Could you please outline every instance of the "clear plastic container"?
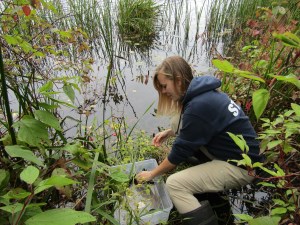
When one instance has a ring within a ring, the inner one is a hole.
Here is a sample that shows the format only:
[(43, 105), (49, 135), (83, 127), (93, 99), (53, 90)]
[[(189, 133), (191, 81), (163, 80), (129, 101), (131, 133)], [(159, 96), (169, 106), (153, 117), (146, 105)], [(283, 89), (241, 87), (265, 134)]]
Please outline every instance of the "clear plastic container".
[[(116, 206), (117, 208), (114, 213), (114, 218), (119, 221), (121, 225), (138, 224), (146, 224), (153, 225), (167, 222), (169, 217), (170, 212), (173, 206), (167, 191), (166, 192), (165, 184), (161, 176), (157, 176), (154, 180), (153, 184), (134, 185), (128, 188), (127, 194), (123, 197), (123, 204)], [(155, 159), (151, 159), (128, 164), (116, 166), (113, 168), (118, 168), (127, 174), (135, 174), (141, 171), (146, 170), (151, 170), (158, 166), (158, 165)]]

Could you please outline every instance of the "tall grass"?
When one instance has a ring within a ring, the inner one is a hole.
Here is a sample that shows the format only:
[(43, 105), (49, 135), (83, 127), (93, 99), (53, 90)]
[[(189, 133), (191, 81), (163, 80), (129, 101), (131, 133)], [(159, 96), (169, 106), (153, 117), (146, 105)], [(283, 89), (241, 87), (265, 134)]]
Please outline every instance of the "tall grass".
[[(185, 58), (189, 61), (192, 62), (194, 58), (199, 56), (199, 53), (197, 51), (199, 42), (198, 37), (200, 30), (200, 22), (203, 10), (206, 3), (204, 3), (201, 7), (198, 1), (187, 1), (181, 0), (177, 1), (165, 0), (161, 6), (162, 18), (159, 20), (161, 24), (160, 37), (160, 42), (170, 44), (178, 54)], [(196, 19), (192, 21), (192, 17)], [(193, 46), (189, 46), (192, 42)]]
[(119, 34), (124, 41), (132, 45), (151, 46), (154, 40), (157, 35), (157, 31), (156, 26), (159, 12), (159, 8), (156, 2), (152, 0), (120, 0), (118, 3), (118, 11), (117, 20), (118, 30)]

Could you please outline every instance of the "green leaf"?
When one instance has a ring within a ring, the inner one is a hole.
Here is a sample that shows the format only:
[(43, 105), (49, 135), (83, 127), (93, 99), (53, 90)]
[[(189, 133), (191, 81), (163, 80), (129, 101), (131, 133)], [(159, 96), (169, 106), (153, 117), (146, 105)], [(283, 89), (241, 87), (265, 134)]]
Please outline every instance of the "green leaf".
[(9, 181), (10, 176), (9, 172), (3, 169), (0, 169), (0, 191), (6, 187)]
[(33, 184), (38, 177), (39, 175), (39, 171), (36, 167), (32, 166), (29, 166), (23, 170), (20, 175), (21, 180), (25, 181), (28, 184)]
[(55, 168), (52, 172), (52, 176), (68, 176), (68, 174), (66, 170), (67, 169), (61, 168)]
[(292, 108), (295, 112), (297, 116), (300, 116), (300, 106), (298, 104), (292, 103), (291, 102), (291, 106)]
[(74, 225), (80, 223), (84, 223), (96, 221), (95, 217), (94, 217), (88, 213), (80, 211), (76, 211), (71, 209), (65, 208), (61, 209), (52, 209), (36, 215), (32, 217), (25, 221), (25, 225)]
[(273, 36), (278, 39), (282, 41), (284, 45), (288, 46), (289, 47), (296, 48), (300, 48), (300, 38), (296, 35), (290, 32), (286, 32), (282, 34), (280, 34), (274, 33)]
[(264, 111), (268, 103), (270, 95), (269, 91), (265, 89), (260, 89), (254, 92), (252, 97), (253, 101), (253, 107), (255, 114), (255, 115), (258, 120)]
[(90, 170), (92, 166), (92, 163), (90, 162), (91, 161), (83, 158), (77, 157), (79, 158), (75, 158), (71, 161), (75, 164), (81, 168), (85, 170)]
[(49, 179), (45, 180), (45, 185), (51, 185), (59, 187), (63, 186), (77, 183), (77, 182), (71, 179), (67, 178), (63, 176), (51, 176)]
[(275, 147), (283, 142), (282, 140), (274, 140), (276, 141), (272, 141), (267, 144), (268, 149), (271, 149)]
[(47, 111), (37, 110), (34, 113), (34, 114), (37, 118), (38, 119), (45, 124), (59, 131), (62, 131), (62, 129), (58, 120), (54, 115)]
[(59, 187), (65, 186), (68, 185), (78, 183), (75, 181), (70, 179), (63, 176), (58, 176), (54, 175), (47, 179), (41, 181), (37, 186), (34, 191), (35, 194), (37, 194), (41, 192), (54, 186)]
[(259, 168), (263, 170), (273, 176), (277, 177), (277, 173), (271, 170), (270, 170), (267, 168), (263, 166), (259, 166)]
[(219, 69), (220, 70), (224, 72), (233, 73), (234, 69), (235, 69), (233, 65), (229, 62), (226, 60), (220, 60), (214, 59), (216, 60), (212, 60), (213, 65)]
[(242, 151), (247, 153), (249, 149), (249, 146), (248, 148), (247, 144), (242, 135), (236, 135), (230, 132), (227, 132), (228, 134), (238, 146)]
[(120, 225), (120, 222), (119, 222), (113, 217), (106, 212), (100, 209), (95, 210), (102, 216), (112, 223), (112, 224), (116, 225)]
[(246, 154), (242, 154), (243, 157), (246, 164), (244, 164), (251, 167), (252, 165), (252, 161), (250, 157)]
[(278, 225), (281, 218), (279, 217), (273, 217), (266, 216), (262, 217), (256, 218), (247, 222), (249, 222), (249, 225)]
[(131, 179), (129, 179), (129, 175), (121, 171), (113, 171), (110, 176), (111, 176), (112, 179), (118, 182), (123, 183), (127, 182)]
[(8, 44), (15, 45), (19, 44), (19, 40), (15, 37), (11, 35), (3, 35), (3, 37)]
[(286, 75), (288, 76), (283, 76), (268, 74), (270, 76), (274, 78), (276, 78), (276, 80), (285, 82), (293, 84), (300, 89), (300, 81), (296, 75), (292, 74)]
[(270, 183), (264, 182), (260, 182), (257, 184), (259, 184), (266, 187), (271, 187), (276, 188), (276, 185)]
[(41, 160), (36, 157), (32, 151), (27, 148), (23, 146), (15, 145), (11, 146), (5, 146), (5, 151), (12, 157), (17, 157), (22, 158), (26, 160), (34, 163), (40, 166), (43, 166), (43, 164)]
[(56, 102), (67, 106), (73, 108), (77, 108), (77, 107), (67, 102), (61, 101), (58, 100), (51, 97), (48, 98), (50, 99), (54, 102)]
[(24, 205), (20, 203), (16, 203), (11, 205), (0, 207), (1, 210), (8, 212), (12, 214), (14, 214), (22, 210), (23, 206)]
[(277, 176), (285, 176), (285, 172), (276, 164), (274, 164), (274, 168), (277, 169)]
[(283, 148), (284, 153), (287, 154), (289, 153), (293, 150), (295, 149), (289, 144), (288, 143), (284, 143)]
[(36, 51), (36, 53), (35, 51), (33, 55), (34, 55), (38, 57), (45, 57), (46, 55), (42, 52), (40, 51)]
[(273, 200), (276, 205), (285, 206), (286, 206), (286, 204), (283, 200), (279, 199), (273, 199)]
[(55, 14), (58, 14), (58, 12), (56, 8), (53, 4), (54, 3), (48, 2), (46, 3), (48, 4), (43, 4), (43, 8), (44, 7), (50, 10)]
[(253, 165), (253, 168), (259, 167), (263, 166), (263, 163), (259, 162), (255, 162)]
[(53, 89), (53, 82), (51, 81), (49, 81), (41, 87), (39, 88), (38, 92), (41, 93), (43, 92), (47, 92)]
[(265, 83), (265, 81), (261, 78), (257, 76), (253, 75), (253, 73), (248, 71), (245, 71), (237, 69), (229, 62), (225, 60), (212, 60), (213, 65), (219, 69), (220, 70), (224, 72), (231, 73), (233, 73), (239, 76), (253, 80), (259, 81), (260, 82)]
[(43, 108), (47, 110), (51, 110), (56, 109), (60, 106), (58, 104), (54, 105), (49, 104), (41, 102), (39, 102), (38, 105)]
[(63, 87), (64, 92), (69, 98), (72, 102), (73, 103), (74, 103), (75, 97), (75, 93), (72, 87), (73, 86), (69, 84), (65, 84)]
[(300, 37), (299, 37), (295, 34), (290, 32), (286, 32), (283, 34), (290, 38), (294, 40), (295, 42), (300, 43)]
[(260, 77), (253, 75), (254, 74), (248, 71), (244, 71), (236, 69), (233, 72), (239, 76), (253, 80), (259, 81), (260, 82), (265, 83), (265, 80), (264, 80)]
[(62, 37), (71, 38), (72, 36), (72, 32), (70, 31), (65, 31), (59, 30), (58, 32)]
[(33, 49), (31, 44), (26, 41), (23, 40), (20, 44), (19, 42), (19, 45), (25, 53), (34, 52), (34, 49)]
[(296, 206), (289, 206), (287, 207), (288, 211), (293, 212), (295, 212), (296, 208)]
[(23, 199), (29, 196), (31, 193), (24, 190), (25, 189), (20, 188), (16, 188), (11, 190), (3, 196), (2, 197), (6, 199)]
[(248, 45), (250, 46), (245, 46), (242, 48), (242, 52), (245, 52), (250, 49), (256, 49), (257, 47), (258, 46)]
[(254, 64), (254, 65), (256, 69), (263, 69), (267, 68), (268, 64), (268, 61), (264, 60), (260, 60), (258, 61)]
[(64, 150), (74, 155), (81, 154), (83, 154), (87, 152), (87, 150), (83, 148), (81, 143), (79, 142), (77, 142), (73, 144), (69, 144), (69, 143), (65, 145), (65, 146), (61, 149)]
[(249, 215), (245, 214), (233, 214), (235, 217), (243, 221), (248, 221), (253, 219), (253, 217)]
[(42, 183), (41, 181), (35, 189), (34, 192), (35, 195), (43, 191), (52, 187), (54, 186), (52, 185), (46, 185), (44, 180), (43, 182), (42, 180)]
[(35, 146), (41, 146), (42, 143), (49, 143), (48, 132), (47, 128), (45, 124), (35, 119), (30, 116), (24, 116), (22, 119), (14, 124), (13, 127), (17, 127), (19, 128), (18, 135), (18, 139), (25, 142), (30, 145)]
[[(0, 208), (1, 210), (14, 214), (20, 211), (21, 211), (24, 206), (24, 205), (20, 203), (16, 203), (14, 204), (1, 207)], [(46, 203), (33, 203), (35, 204), (31, 204), (27, 205), (26, 209), (32, 208), (36, 208), (37, 207), (46, 205)], [(27, 213), (27, 210), (26, 211)]]
[(287, 212), (287, 208), (283, 207), (279, 207), (271, 210), (271, 215), (278, 215), (285, 214)]

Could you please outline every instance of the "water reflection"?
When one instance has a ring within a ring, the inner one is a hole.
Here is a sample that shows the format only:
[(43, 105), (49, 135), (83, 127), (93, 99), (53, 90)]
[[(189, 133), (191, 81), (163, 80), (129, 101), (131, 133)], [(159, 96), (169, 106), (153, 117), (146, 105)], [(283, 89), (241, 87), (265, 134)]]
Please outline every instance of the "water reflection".
[[(165, 58), (172, 55), (180, 55), (189, 61), (198, 74), (210, 72), (209, 61), (203, 51), (202, 46), (201, 34), (204, 30), (206, 21), (206, 11), (208, 8), (208, 1), (203, 0), (199, 1), (190, 0), (182, 1), (160, 0), (156, 2), (158, 3), (160, 12), (156, 25), (157, 33), (151, 45), (134, 44), (133, 42), (123, 42), (117, 32), (117, 12), (116, 8), (117, 1), (92, 1), (97, 8), (90, 9), (99, 15), (98, 21), (83, 21), (81, 25), (92, 28), (89, 35), (95, 35), (91, 44), (93, 51), (93, 56), (96, 60), (93, 69), (94, 71), (88, 74), (88, 80), (83, 87), (83, 95), (78, 95), (79, 109), (83, 116), (88, 115), (88, 124), (95, 118), (100, 121), (105, 118), (118, 117), (125, 117), (126, 122), (130, 127), (139, 119), (136, 129), (143, 129), (150, 133), (156, 133), (158, 127), (168, 127), (168, 120), (165, 118), (154, 118), (153, 116), (158, 96), (152, 84), (152, 76), (156, 66)], [(76, 4), (83, 5), (80, 2), (74, 1), (61, 0), (63, 13), (74, 15), (88, 10), (81, 7), (75, 8)], [(104, 97), (108, 75), (110, 78), (107, 93)], [(147, 109), (154, 102), (153, 107), (144, 115), (143, 115)], [(89, 19), (88, 14), (84, 16), (80, 16), (81, 19)], [(71, 21), (73, 23), (80, 23), (78, 18)], [(96, 36), (96, 30), (103, 36)], [(108, 70), (110, 65), (111, 71)]]
[[(209, 65), (208, 61), (205, 57), (205, 54), (201, 55), (201, 40), (195, 37), (204, 29), (205, 19), (203, 16), (199, 16), (199, 12), (202, 8), (201, 2), (189, 1), (185, 2), (181, 1), (168, 2), (164, 6), (169, 10), (165, 10), (165, 21), (162, 22), (162, 27), (165, 28), (160, 30), (158, 38), (154, 48), (149, 50), (147, 53), (147, 57), (137, 55), (136, 52), (129, 51), (127, 57), (128, 61), (124, 60), (120, 60), (119, 67), (122, 74), (126, 82), (126, 87), (125, 92), (127, 95), (128, 99), (133, 105), (138, 118), (143, 114), (145, 110), (152, 102), (157, 100), (158, 98), (157, 94), (152, 85), (152, 76), (156, 66), (165, 58), (171, 55), (180, 55), (188, 59), (188, 60), (194, 67), (198, 73), (209, 71)], [(168, 121), (164, 119), (160, 119), (154, 118), (150, 113), (145, 115), (139, 124), (139, 127), (153, 133), (157, 130), (157, 126), (168, 126)], [(135, 120), (134, 115), (127, 107), (124, 115), (130, 119)], [(136, 82), (136, 80), (141, 81), (149, 80), (147, 82)], [(178, 12), (178, 8), (182, 8), (180, 12)], [(180, 7), (177, 5), (181, 3)]]

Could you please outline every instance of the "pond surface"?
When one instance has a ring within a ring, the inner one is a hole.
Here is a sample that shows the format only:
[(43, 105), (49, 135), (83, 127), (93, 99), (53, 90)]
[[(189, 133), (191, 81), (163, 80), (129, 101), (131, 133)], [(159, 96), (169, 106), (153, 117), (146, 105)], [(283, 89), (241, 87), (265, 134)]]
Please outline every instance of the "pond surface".
[[(127, 68), (126, 79), (127, 92), (128, 98), (136, 112), (138, 118), (140, 118), (153, 101), (154, 105), (149, 111), (141, 120), (138, 124), (138, 127), (152, 133), (156, 131), (158, 126), (167, 126), (169, 121), (165, 118), (155, 118), (150, 114), (153, 113), (153, 108), (157, 106), (158, 95), (152, 84), (152, 76), (155, 70), (156, 66), (160, 64), (166, 57), (174, 55), (179, 55), (185, 58), (193, 67), (199, 73), (210, 73), (210, 68), (208, 60), (206, 58), (206, 53), (202, 52), (200, 39), (196, 39), (195, 37), (203, 32), (205, 24), (205, 13), (202, 13), (200, 24), (200, 29), (196, 34), (196, 12), (193, 10), (190, 12), (191, 20), (189, 35), (189, 39), (186, 45), (184, 44), (185, 40), (183, 31), (181, 31), (181, 36), (174, 35), (171, 30), (160, 31), (160, 45), (157, 45), (157, 49), (149, 51), (149, 58), (150, 64), (143, 60), (135, 62), (131, 71)], [(195, 4), (196, 1), (187, 1), (186, 4), (190, 4), (192, 10), (195, 6), (199, 11), (206, 0), (197, 1), (196, 7)], [(136, 82), (134, 78), (141, 75), (150, 75), (148, 83)], [(125, 115), (129, 120), (128, 122), (136, 120), (132, 112), (128, 106), (125, 111)], [(185, 18), (183, 18), (181, 24), (183, 23)], [(183, 26), (181, 26), (182, 30)]]
[[(204, 50), (201, 36), (204, 31), (206, 22), (206, 12), (208, 9), (208, 1), (202, 0), (196, 1), (190, 0), (184, 1), (157, 1), (161, 6), (161, 10), (165, 12), (159, 22), (161, 27), (159, 31), (156, 39), (150, 49), (140, 52), (133, 49), (127, 49), (123, 52), (114, 53), (122, 57), (117, 57), (117, 63), (118, 67), (117, 71), (119, 78), (116, 77), (118, 90), (117, 101), (120, 100), (120, 103), (110, 102), (106, 105), (106, 111), (103, 118), (103, 104), (94, 96), (101, 96), (104, 86), (107, 69), (107, 65), (102, 58), (98, 58), (94, 67), (94, 71), (91, 75), (92, 81), (86, 88), (83, 98), (78, 97), (82, 104), (84, 112), (87, 107), (92, 106), (94, 108), (88, 118), (89, 122), (95, 118), (100, 122), (104, 118), (119, 117), (123, 117), (130, 128), (136, 124), (135, 130), (140, 129), (144, 130), (149, 133), (156, 133), (159, 127), (168, 128), (169, 122), (167, 118), (160, 118), (154, 117), (154, 110), (157, 104), (158, 95), (152, 84), (152, 76), (156, 68), (167, 56), (177, 55), (181, 56), (187, 60), (196, 71), (196, 74), (211, 74), (212, 70), (207, 54)], [(86, 102), (93, 102), (84, 106)], [(67, 116), (70, 112), (65, 112)], [(118, 41), (116, 37), (115, 41)]]

